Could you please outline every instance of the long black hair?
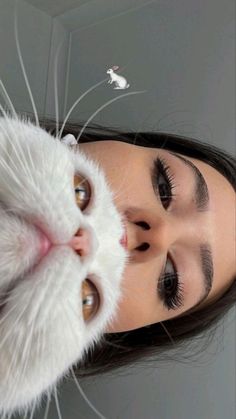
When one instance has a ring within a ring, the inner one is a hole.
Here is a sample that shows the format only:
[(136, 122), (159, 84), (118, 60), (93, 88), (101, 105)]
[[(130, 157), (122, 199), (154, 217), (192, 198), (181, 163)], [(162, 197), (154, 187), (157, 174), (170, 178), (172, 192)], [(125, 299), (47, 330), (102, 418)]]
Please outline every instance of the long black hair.
[[(172, 355), (174, 350), (174, 357), (178, 353), (180, 362), (185, 362), (189, 355), (185, 358), (185, 349), (190, 348), (194, 337), (199, 351), (199, 338), (204, 337), (205, 348), (209, 344), (216, 329), (220, 322), (234, 305), (236, 300), (236, 276), (229, 287), (219, 299), (194, 312), (189, 311), (178, 317), (130, 331), (109, 334), (105, 334), (97, 345), (88, 351), (84, 357), (74, 369), (78, 378), (111, 372), (118, 369), (122, 372), (121, 367), (136, 365), (138, 361), (152, 362), (173, 359)], [(98, 124), (91, 124), (84, 129), (84, 123), (70, 123), (65, 125), (62, 135), (74, 134), (77, 138), (81, 132), (79, 143), (98, 141), (115, 140), (146, 147), (161, 148), (201, 160), (214, 168), (227, 179), (236, 191), (236, 158), (217, 147), (188, 137), (162, 132), (143, 132), (127, 131), (117, 128), (104, 127)], [(54, 135), (55, 131), (55, 122), (50, 120), (41, 120), (41, 126)], [(206, 330), (211, 332), (206, 339)], [(59, 128), (63, 127), (60, 122)]]

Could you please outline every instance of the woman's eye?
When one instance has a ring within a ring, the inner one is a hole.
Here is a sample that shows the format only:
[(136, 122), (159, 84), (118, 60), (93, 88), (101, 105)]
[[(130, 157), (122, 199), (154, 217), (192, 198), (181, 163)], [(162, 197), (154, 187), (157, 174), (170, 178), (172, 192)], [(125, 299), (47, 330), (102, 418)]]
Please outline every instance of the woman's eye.
[[(160, 297), (164, 304), (164, 307), (169, 310), (173, 309), (174, 310), (179, 308), (183, 306), (184, 300), (183, 287), (179, 280), (179, 275), (172, 263), (168, 258), (167, 261), (164, 272), (160, 277), (158, 284), (158, 293)], [(168, 272), (168, 264), (170, 268)]]
[(90, 321), (96, 314), (98, 310), (100, 303), (100, 299), (99, 294), (96, 287), (95, 286), (89, 279), (87, 279), (83, 281), (82, 286), (82, 299), (83, 317), (85, 321)]
[(158, 182), (159, 180), (159, 192), (160, 198), (165, 209), (166, 209), (169, 207), (171, 200), (171, 188), (170, 188), (168, 183), (164, 177), (160, 173), (159, 177)]
[(170, 205), (173, 198), (173, 190), (175, 187), (175, 185), (173, 181), (175, 177), (171, 174), (169, 166), (165, 163), (164, 159), (157, 158), (155, 161), (155, 167), (154, 171), (155, 175), (154, 176), (156, 180), (156, 184), (157, 186), (160, 199), (164, 208), (167, 209)]
[(81, 211), (85, 210), (88, 205), (90, 201), (91, 195), (91, 190), (90, 185), (87, 179), (80, 175), (76, 174), (74, 177), (74, 186), (76, 198), (76, 202), (79, 207)]

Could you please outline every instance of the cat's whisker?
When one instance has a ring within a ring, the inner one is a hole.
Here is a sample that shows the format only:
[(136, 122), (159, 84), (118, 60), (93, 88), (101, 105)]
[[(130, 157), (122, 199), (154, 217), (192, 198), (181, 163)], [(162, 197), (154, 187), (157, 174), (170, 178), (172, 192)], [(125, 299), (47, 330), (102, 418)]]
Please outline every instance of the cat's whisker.
[(108, 79), (106, 78), (107, 79), (103, 79), (102, 81), (97, 83), (83, 93), (74, 103), (69, 110), (64, 120), (60, 130), (59, 133), (59, 137), (58, 137), (60, 140), (65, 126), (70, 116), (74, 109), (77, 105), (89, 92), (93, 90), (98, 86), (103, 83)]
[[(23, 350), (21, 356), (24, 360), (25, 359), (21, 365), (18, 376), (18, 380), (16, 380), (16, 384), (15, 387), (17, 388), (24, 377), (25, 372), (27, 367), (29, 363), (30, 354), (32, 346), (33, 339), (34, 329), (36, 318), (36, 316), (31, 326), (30, 331), (27, 336), (27, 339), (24, 343)], [(33, 418), (36, 406), (36, 399), (35, 401), (32, 408), (31, 414), (29, 419)], [(19, 347), (19, 344), (17, 344), (17, 347)]]
[[(9, 165), (4, 161), (0, 157), (0, 162), (5, 168), (9, 177), (11, 176), (12, 180), (14, 180), (19, 187), (12, 189), (12, 191), (17, 199), (18, 202), (21, 202), (21, 190), (24, 189), (24, 195), (28, 194), (28, 188), (25, 188), (23, 184), (20, 183), (20, 177), (15, 176), (19, 171), (19, 167), (16, 167), (14, 160), (14, 158), (19, 162), (23, 173), (25, 173), (28, 183), (31, 179), (31, 186), (35, 185), (35, 189), (37, 189), (37, 185), (35, 182), (35, 178), (33, 174), (34, 165), (29, 145), (25, 150), (28, 155), (28, 160), (26, 160), (26, 156), (22, 149), (15, 133), (11, 130), (10, 122), (8, 118), (6, 118), (10, 132), (5, 131), (2, 127), (3, 132), (4, 132), (6, 137), (8, 137), (11, 144), (12, 149), (14, 150), (15, 154), (14, 156), (9, 156), (9, 160), (15, 169), (15, 174)], [(45, 160), (45, 155), (42, 149), (43, 145), (40, 141), (40, 145), (42, 152), (41, 154)], [(15, 141), (11, 141), (10, 134), (11, 133)], [(0, 147), (4, 148), (3, 144), (0, 143)], [(45, 166), (45, 164), (42, 164), (43, 169)], [(54, 166), (52, 164), (52, 171), (54, 170), (53, 168)], [(5, 181), (9, 182), (9, 178)], [(31, 198), (29, 195), (29, 201)], [(55, 156), (52, 157), (55, 158)]]
[[(166, 333), (173, 345), (175, 344), (174, 340), (173, 339), (168, 331), (166, 327), (163, 323), (164, 322), (160, 322), (161, 326), (162, 326)], [(140, 294), (136, 294), (137, 302), (139, 306), (140, 302), (140, 298), (141, 296), (141, 301), (145, 300), (144, 299), (144, 297), (142, 292), (140, 289)], [(123, 283), (122, 286), (122, 294), (124, 293), (125, 287)], [(134, 296), (136, 295), (132, 294), (132, 300), (136, 297)], [(163, 282), (165, 281), (164, 277), (163, 280), (160, 281)]]
[[(11, 116), (10, 111), (9, 109), (5, 110), (3, 106), (0, 104), (0, 111), (1, 111), (3, 115), (6, 119), (7, 121)], [(8, 114), (9, 112), (9, 116)]]
[[(16, 188), (12, 188), (12, 194), (14, 194), (18, 201), (19, 202), (21, 202), (21, 196), (22, 185), (19, 179), (12, 170), (8, 164), (6, 164), (5, 160), (4, 160), (0, 158), (0, 166), (2, 166), (7, 172), (8, 177), (5, 180), (6, 183), (9, 182), (9, 176), (11, 177), (11, 181), (13, 181), (20, 187)], [(2, 181), (4, 178), (2, 174), (2, 176)], [(1, 147), (1, 143), (0, 145)], [(26, 193), (25, 194), (26, 196)], [(12, 210), (12, 207), (11, 208)]]
[(160, 323), (162, 327), (165, 331), (170, 340), (173, 345), (175, 345), (175, 343), (171, 335), (167, 329), (167, 328), (164, 324), (163, 322), (158, 322)]
[[(123, 182), (122, 182), (121, 183), (118, 190), (114, 191), (113, 192), (113, 199), (115, 199), (119, 198), (119, 195), (120, 191), (122, 192), (123, 183), (124, 181), (125, 183), (126, 177), (126, 173), (128, 174), (129, 172), (129, 168), (127, 167), (125, 175), (124, 173), (123, 176)], [(84, 177), (84, 178), (80, 183), (80, 185), (84, 184), (86, 182), (90, 180), (86, 177)], [(112, 185), (109, 181), (108, 178), (106, 181), (110, 190), (113, 190)]]
[[(4, 302), (0, 303), (0, 308), (9, 302), (15, 301), (14, 300), (18, 297), (14, 296), (16, 295), (12, 296), (11, 290), (7, 291), (5, 291), (0, 294), (0, 298), (1, 298), (3, 294), (4, 298)], [(0, 268), (1, 266), (1, 270), (5, 268), (3, 267), (7, 267), (8, 266), (1, 263)], [(1, 326), (2, 319), (0, 320), (0, 324)]]
[(15, 1), (14, 20), (14, 24), (15, 38), (17, 49), (18, 55), (20, 62), (21, 67), (25, 81), (30, 98), (34, 113), (36, 124), (38, 127), (39, 125), (39, 120), (37, 111), (35, 103), (31, 89), (29, 83), (24, 64), (19, 43), (18, 24), (18, 19), (17, 15), (18, 9), (18, 0)]
[[(114, 193), (114, 199), (118, 200), (116, 201), (118, 202), (120, 190), (121, 192), (121, 196), (122, 194), (123, 183), (122, 182), (118, 190), (116, 189)], [(126, 182), (126, 180), (129, 174), (130, 170), (130, 169), (131, 168), (127, 167), (126, 173), (123, 174), (123, 182)], [(135, 137), (133, 142), (132, 145), (135, 145), (136, 139), (137, 138), (139, 133), (141, 130), (137, 131), (136, 132)]]
[(36, 403), (35, 403), (32, 409), (29, 419), (33, 419), (36, 405)]
[(54, 395), (56, 407), (58, 416), (58, 419), (62, 419), (62, 415), (61, 414), (59, 403), (57, 395), (57, 390), (55, 386), (54, 391)]
[[(58, 187), (58, 192), (59, 193), (55, 194), (55, 199), (56, 201), (65, 190), (68, 186), (68, 179), (66, 177), (62, 175), (60, 179), (60, 191)], [(54, 171), (54, 167), (57, 165), (56, 157), (56, 153), (54, 153), (53, 158), (54, 158), (54, 162), (51, 167), (52, 173), (52, 175)], [(56, 144), (54, 145), (58, 146), (59, 144), (55, 141)], [(60, 173), (63, 173), (63, 169), (62, 172)]]
[[(77, 387), (80, 393), (91, 409), (97, 414), (100, 419), (106, 419), (95, 407), (89, 400), (83, 391), (78, 382), (75, 376), (75, 374), (73, 368), (73, 364), (72, 367), (70, 369), (71, 372), (75, 381)], [(75, 332), (76, 331), (72, 330), (71, 323), (67, 315), (67, 310), (70, 309), (74, 314), (77, 318), (78, 315), (72, 307), (65, 307), (64, 305), (63, 309), (63, 313), (67, 316), (68, 322), (68, 326), (71, 330), (73, 338), (74, 337), (76, 345), (77, 345), (77, 343), (75, 337)]]
[[(129, 167), (127, 167), (125, 173), (123, 173), (123, 180), (120, 184), (119, 189), (117, 189), (113, 188), (113, 186), (112, 182), (107, 179), (107, 184), (110, 190), (112, 190), (113, 201), (116, 200), (118, 204), (118, 202), (120, 192), (122, 197), (122, 189), (125, 181), (126, 183), (126, 177), (129, 173)], [(86, 176), (81, 183), (82, 184), (88, 181), (89, 183), (89, 180)]]
[(12, 205), (11, 208), (4, 208), (4, 212), (8, 214), (18, 213), (16, 212), (20, 209), (17, 207)]
[[(76, 331), (72, 329), (70, 320), (68, 316), (67, 315), (67, 311), (70, 310), (71, 310), (76, 317), (78, 316), (78, 313), (76, 312), (75, 311), (71, 306), (69, 307), (65, 307), (62, 301), (61, 303), (63, 306), (63, 312), (67, 318), (68, 322), (68, 326), (71, 330), (73, 338), (74, 337), (76, 345), (77, 343), (76, 338), (75, 333), (76, 335)], [(78, 336), (78, 340), (80, 338), (79, 334)]]
[[(20, 385), (20, 381), (22, 377), (20, 369), (19, 369), (16, 377), (16, 374), (15, 377), (14, 382), (14, 386), (13, 388), (11, 384), (11, 398), (14, 399), (14, 395), (17, 390), (18, 386)], [(17, 364), (17, 353), (15, 350), (15, 353), (13, 357), (12, 358), (11, 362), (8, 367), (8, 371), (5, 379), (7, 383), (7, 381), (12, 369), (14, 372), (18, 369), (16, 368), (15, 368)], [(13, 330), (15, 326), (19, 321), (26, 309), (26, 307), (24, 307), (13, 326), (11, 328), (8, 333), (7, 337), (12, 334), (12, 330)], [(12, 308), (14, 309), (17, 307), (18, 303)], [(17, 340), (20, 340), (19, 334), (17, 337)], [(18, 347), (19, 345), (15, 346)], [(11, 400), (8, 401), (11, 402)], [(11, 338), (12, 340), (12, 335)], [(4, 341), (5, 343), (5, 338)]]
[(122, 180), (120, 177), (120, 182), (119, 189), (114, 189), (111, 181), (110, 181), (107, 177), (106, 182), (110, 190), (112, 191), (113, 201), (114, 203), (114, 200), (118, 200), (120, 192), (122, 197), (122, 189), (124, 185), (125, 182), (127, 182), (127, 178), (129, 174), (130, 170), (129, 167), (126, 167), (126, 171), (122, 174), (123, 176)]
[[(124, 183), (124, 181), (125, 183), (130, 172), (130, 170), (128, 166), (126, 167), (126, 171), (127, 172), (123, 173), (123, 180), (120, 184), (119, 189), (114, 190), (113, 193), (113, 200), (114, 198), (117, 202), (118, 204), (119, 200), (119, 195), (121, 191), (121, 196), (123, 195), (123, 191), (122, 190)], [(135, 142), (138, 135), (140, 131), (141, 130), (137, 131), (136, 132), (135, 137), (133, 143), (131, 144), (135, 145)], [(112, 185), (109, 185), (112, 190), (113, 190)]]
[(36, 350), (37, 358), (35, 359), (42, 359), (42, 362), (38, 363), (40, 364), (40, 366), (39, 376), (42, 376), (44, 373), (44, 365), (43, 360), (45, 352), (45, 334), (46, 326), (38, 331), (37, 338), (37, 346)]
[[(25, 166), (26, 173), (29, 177), (31, 180), (32, 184), (35, 184), (35, 178), (32, 174), (34, 169), (35, 169), (35, 164), (32, 157), (31, 150), (29, 144), (27, 144), (27, 146), (25, 150), (25, 153), (23, 153), (23, 158), (27, 151), (27, 153), (29, 161), (25, 159)], [(41, 150), (41, 155), (43, 155), (43, 146), (42, 142), (39, 142)], [(20, 150), (21, 148), (21, 146), (19, 142), (20, 141), (16, 141), (19, 146)], [(17, 140), (17, 136), (16, 139)]]
[[(17, 295), (12, 296), (11, 293), (11, 291), (7, 291), (9, 292), (4, 293), (4, 299), (5, 297), (4, 303), (1, 304), (1, 306), (6, 304), (7, 303), (11, 301), (17, 300)], [(10, 315), (11, 312), (15, 310), (14, 309), (17, 307), (17, 303), (16, 305), (12, 307), (10, 311), (3, 317), (2, 317), (0, 321), (0, 325), (7, 319), (8, 315)], [(7, 296), (9, 293), (10, 297), (5, 298), (6, 294)], [(0, 350), (1, 348), (2, 340), (0, 344)]]
[(28, 353), (30, 352), (32, 339), (34, 331), (34, 328), (37, 317), (35, 314), (34, 317), (33, 322), (27, 322), (27, 324), (29, 331), (27, 335), (27, 342), (24, 347), (21, 354), (22, 358), (26, 358), (25, 359), (24, 367), (22, 373), (23, 374), (27, 366), (28, 358)]
[(83, 132), (86, 127), (95, 116), (103, 109), (112, 103), (124, 97), (137, 94), (145, 93), (147, 91), (139, 91), (137, 92), (132, 92), (123, 94), (112, 99), (108, 101), (103, 105), (96, 110), (86, 122), (83, 127), (81, 131), (80, 132), (79, 136), (77, 138), (77, 143), (79, 143), (79, 140)]
[[(171, 334), (168, 331), (166, 326), (165, 326), (163, 322), (159, 322), (163, 328), (170, 340), (173, 345), (175, 345), (175, 343), (172, 337), (171, 338)], [(137, 299), (138, 306), (140, 303), (140, 298), (141, 296), (141, 301), (145, 300), (144, 299), (143, 296), (142, 292), (140, 295), (139, 293), (139, 299)], [(109, 342), (105, 342), (112, 346), (116, 346), (114, 347), (118, 346), (114, 344)], [(122, 348), (122, 346), (118, 345), (119, 348)], [(132, 300), (134, 296), (133, 295), (132, 293)], [(124, 290), (124, 287), (123, 288)], [(137, 295), (136, 296), (137, 298)]]
[[(106, 417), (99, 412), (95, 407), (89, 400), (87, 397), (79, 384), (74, 372), (73, 365), (70, 370), (72, 374), (76, 385), (80, 393), (88, 404), (93, 411), (97, 414), (100, 419), (106, 419)], [(72, 308), (73, 307), (69, 307), (69, 309), (73, 311), (75, 315), (77, 315)], [(68, 318), (68, 325), (71, 329), (71, 324)], [(65, 306), (63, 311), (66, 315), (66, 309)], [(142, 298), (142, 295), (141, 296)], [(139, 301), (140, 303), (140, 300)]]
[[(118, 190), (117, 188), (114, 192), (113, 190), (113, 195), (114, 199), (116, 199), (119, 203), (118, 198), (119, 200), (119, 196), (120, 190), (122, 194), (123, 183), (121, 183)], [(143, 120), (141, 128), (137, 131), (136, 131), (134, 139), (132, 143), (132, 145), (134, 145), (136, 144), (136, 140), (138, 136), (140, 131), (142, 132), (143, 128), (143, 123), (144, 125), (145, 120)], [(123, 174), (123, 181), (126, 182), (127, 177), (125, 176), (129, 175), (130, 170), (128, 166), (126, 172), (126, 173)], [(110, 185), (111, 190), (112, 189), (112, 185)]]
[(75, 384), (78, 389), (80, 393), (86, 401), (87, 403), (90, 407), (97, 415), (100, 419), (106, 419), (106, 417), (101, 414), (94, 406), (89, 400), (84, 392), (81, 387), (75, 375), (73, 367), (72, 366), (71, 373), (72, 373)]
[(63, 43), (64, 45), (65, 40), (63, 40), (59, 46), (58, 46), (55, 57), (54, 68), (54, 91), (55, 107), (56, 125), (56, 137), (58, 137), (59, 133), (59, 105), (58, 86), (58, 60), (61, 50)]
[[(26, 176), (31, 178), (33, 184), (33, 179), (28, 163), (25, 158), (25, 154), (23, 152), (18, 140), (16, 133), (12, 129), (9, 118), (8, 118), (6, 113), (0, 104), (0, 108), (6, 118), (6, 120), (8, 127), (9, 131), (8, 133), (5, 129), (1, 128), (5, 134), (6, 138), (7, 136), (11, 145), (11, 146), (15, 153), (15, 156), (9, 156), (9, 159), (14, 166), (16, 170), (16, 174), (17, 172), (18, 174), (19, 168), (17, 168), (14, 162), (13, 157), (17, 159), (21, 166), (22, 170), (22, 172), (26, 174)], [(12, 141), (10, 137), (10, 133), (15, 140), (16, 141)], [(34, 166), (31, 158), (32, 169)], [(15, 179), (17, 179), (15, 174), (13, 174)], [(3, 148), (3, 144), (0, 143), (0, 144)]]
[[(143, 8), (157, 1), (155, 0), (151, 0), (147, 2), (138, 6), (131, 8), (125, 11), (108, 17), (109, 18), (102, 19), (93, 23), (82, 27), (75, 30), (76, 33), (86, 30), (89, 28), (90, 29), (95, 26), (100, 25), (110, 20), (119, 18), (121, 16), (128, 15), (126, 14), (131, 13), (141, 8)], [(124, 68), (123, 66), (122, 68)]]
[[(25, 305), (22, 311), (12, 326), (12, 329), (7, 332), (3, 340), (1, 340), (0, 347), (0, 353), (2, 348), (5, 342), (11, 334), (12, 332), (12, 330), (17, 324), (23, 315), (27, 308)], [(18, 304), (18, 302), (7, 312), (6, 315), (1, 318), (0, 323), (0, 324), (4, 322), (10, 315), (11, 312), (15, 310)]]
[[(45, 326), (42, 330), (42, 337), (40, 340), (40, 335), (38, 334), (37, 354), (41, 357), (42, 361), (42, 362), (38, 363), (40, 364), (40, 371), (38, 371), (39, 376), (41, 376), (41, 372), (44, 373), (43, 368), (43, 364), (44, 366), (43, 360), (45, 352), (46, 344), (46, 338), (45, 336), (46, 328)], [(48, 416), (50, 407), (51, 399), (51, 391), (50, 393), (47, 389), (47, 401), (45, 410), (44, 419), (48, 419)], [(41, 347), (41, 351), (40, 349)]]
[[(15, 351), (14, 356), (13, 355), (10, 365), (9, 363), (8, 372), (6, 377), (6, 381), (7, 381), (11, 372), (11, 370), (15, 371), (16, 370), (17, 360), (17, 351)], [(27, 340), (24, 343), (23, 351), (25, 352), (25, 348), (29, 343), (29, 335), (30, 337), (29, 333), (27, 336)], [(16, 341), (17, 345), (14, 346), (18, 347), (20, 346), (18, 342), (22, 340), (18, 334)], [(16, 381), (18, 380), (15, 380), (14, 382), (15, 384), (16, 389), (18, 385)], [(20, 374), (21, 371), (19, 371), (19, 379), (23, 378), (22, 377)], [(25, 358), (24, 357), (24, 353), (22, 354), (21, 352), (21, 357)]]
[(43, 419), (48, 419), (49, 411), (50, 407), (51, 399), (48, 395), (47, 400), (47, 402), (45, 410), (44, 417)]
[[(118, 343), (110, 342), (110, 341), (106, 339), (105, 334), (103, 337), (103, 341), (109, 346), (119, 349), (126, 349), (126, 347), (122, 345), (116, 344)], [(125, 337), (130, 333), (127, 333), (121, 337), (124, 339), (125, 339)]]
[(11, 111), (13, 116), (17, 119), (18, 119), (18, 116), (16, 112), (12, 102), (4, 85), (1, 79), (0, 80), (0, 85), (6, 97)]
[(120, 195), (122, 198), (122, 193), (123, 193), (122, 189), (125, 183), (126, 181), (127, 183), (127, 178), (130, 172), (130, 170), (127, 166), (127, 170), (123, 174), (123, 178), (122, 178), (118, 189), (114, 190), (112, 183), (107, 180), (108, 186), (113, 192), (113, 201), (116, 200), (116, 203), (119, 203), (119, 199)]
[[(20, 367), (18, 371), (17, 378), (15, 375), (14, 386), (14, 390), (12, 388), (12, 393), (14, 398), (14, 391), (18, 391), (17, 390), (18, 386), (20, 386), (20, 383), (24, 377), (24, 374), (27, 367), (27, 365), (29, 361), (29, 354), (31, 350), (33, 338), (34, 328), (36, 319), (36, 315), (29, 329), (28, 327), (27, 340), (23, 342), (23, 349), (21, 352), (21, 358), (23, 359), (23, 363), (20, 364)], [(7, 377), (7, 379), (12, 368), (14, 372), (17, 370), (16, 366), (18, 365), (17, 360), (17, 351), (15, 351), (15, 353), (13, 357), (10, 365), (9, 365)], [(36, 400), (31, 411), (30, 419), (32, 419), (33, 418), (36, 405)], [(20, 347), (20, 341), (22, 344), (22, 340), (18, 335), (17, 337), (16, 348)]]

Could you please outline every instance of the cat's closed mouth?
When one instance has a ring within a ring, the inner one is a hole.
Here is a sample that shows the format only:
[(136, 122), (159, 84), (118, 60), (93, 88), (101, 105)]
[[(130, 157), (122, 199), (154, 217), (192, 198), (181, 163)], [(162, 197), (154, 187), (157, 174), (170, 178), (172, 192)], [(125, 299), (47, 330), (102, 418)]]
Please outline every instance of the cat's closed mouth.
[(50, 250), (50, 249), (52, 246), (51, 242), (49, 240), (45, 234), (43, 234), (40, 230), (39, 234), (40, 236), (40, 258), (42, 258), (47, 255)]

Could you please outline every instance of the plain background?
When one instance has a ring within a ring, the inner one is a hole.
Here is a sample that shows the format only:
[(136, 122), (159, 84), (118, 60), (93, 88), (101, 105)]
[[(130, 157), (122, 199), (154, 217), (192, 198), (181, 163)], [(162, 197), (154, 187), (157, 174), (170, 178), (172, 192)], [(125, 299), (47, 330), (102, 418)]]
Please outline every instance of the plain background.
[[(60, 115), (62, 119), (79, 96), (96, 84), (101, 83), (84, 97), (71, 115), (72, 120), (86, 121), (96, 112), (92, 122), (133, 130), (157, 130), (187, 135), (219, 146), (235, 154), (235, 2), (231, 0), (172, 0), (140, 1), (123, 0), (119, 2), (108, 0), (73, 1), (67, 0), (20, 0), (18, 7), (19, 38), (26, 69), (39, 115), (55, 116), (54, 94), (55, 62), (59, 45), (60, 47), (57, 63), (58, 95)], [(204, 348), (204, 339), (196, 339), (188, 350), (175, 356), (175, 361), (156, 362), (152, 367), (147, 365), (125, 370), (122, 375), (93, 378), (79, 381), (89, 399), (106, 418), (113, 419), (223, 419), (236, 419), (235, 346), (235, 309), (230, 314), (220, 325), (211, 343)], [(17, 110), (33, 112), (17, 55), (14, 34), (14, 0), (0, 0), (0, 76)], [(62, 418), (71, 419), (93, 419), (97, 417), (87, 404), (71, 380), (57, 390)], [(107, 84), (106, 69), (118, 64), (121, 73), (131, 85), (127, 90), (114, 90), (114, 85)], [(52, 400), (49, 413), (49, 419), (58, 418), (56, 407)], [(36, 419), (44, 418), (44, 408), (35, 415)], [(124, 94), (140, 91), (144, 93), (116, 98)], [(186, 363), (177, 362), (183, 356), (190, 360)], [(116, 100), (97, 112), (104, 105), (112, 99)], [(4, 104), (4, 94), (0, 101)]]

